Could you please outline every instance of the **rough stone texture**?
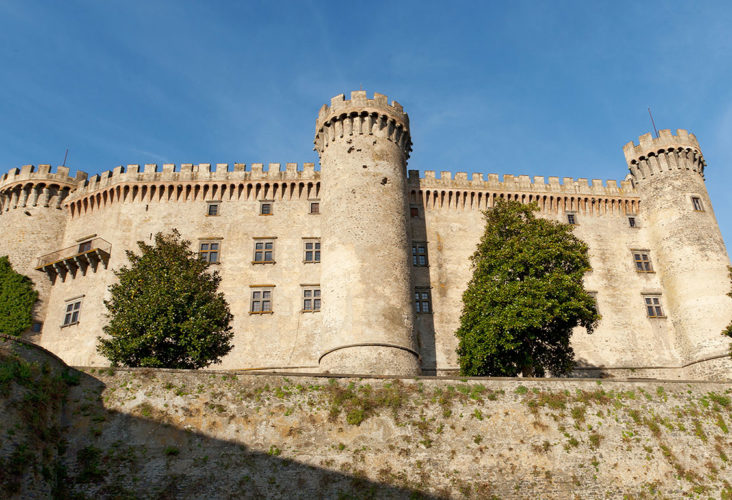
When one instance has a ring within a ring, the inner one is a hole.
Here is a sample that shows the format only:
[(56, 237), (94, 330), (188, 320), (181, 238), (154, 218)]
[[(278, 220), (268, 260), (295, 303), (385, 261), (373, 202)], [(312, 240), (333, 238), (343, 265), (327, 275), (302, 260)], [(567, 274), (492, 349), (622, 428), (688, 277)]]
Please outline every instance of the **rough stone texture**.
[[(469, 259), (483, 231), (483, 212), (501, 198), (538, 203), (541, 217), (564, 221), (573, 212), (578, 223), (574, 232), (588, 243), (593, 270), (586, 278), (587, 289), (596, 292), (602, 320), (592, 336), (578, 328), (572, 339), (581, 375), (732, 379), (732, 363), (726, 355), (729, 341), (718, 334), (732, 319), (727, 270), (729, 259), (702, 179), (704, 163), (696, 137), (683, 131), (661, 131), (658, 139), (647, 134), (624, 148), (631, 175), (624, 181), (489, 175), (425, 171), (404, 171), (411, 146), (408, 117), (400, 105), (377, 93), (372, 100), (361, 90), (346, 100), (342, 94), (321, 108), (316, 124), (316, 149), (321, 153), (322, 173), (310, 165), (233, 165), (131, 165), (88, 178), (81, 171), (72, 179), (64, 166), (53, 173), (47, 165), (12, 170), (0, 179), (0, 252), (39, 286), (42, 298), (36, 317), (45, 323), (38, 342), (74, 365), (107, 365), (94, 348), (106, 320), (102, 302), (115, 279), (112, 271), (127, 263), (124, 250), (135, 249), (137, 240), (151, 241), (153, 233), (175, 227), (197, 247), (201, 239), (220, 238), (222, 287), (234, 315), (234, 348), (219, 366), (223, 368), (304, 371), (324, 370), (369, 373), (454, 373), (457, 369), (455, 330), (459, 320), (462, 293), (471, 275)], [(38, 256), (73, 245), (93, 234), (112, 244), (109, 265), (52, 282), (35, 267)], [(273, 315), (250, 315), (251, 285), (274, 285)], [(275, 238), (275, 264), (253, 264), (253, 245), (257, 237)], [(323, 312), (302, 312), (302, 285), (320, 285), (323, 293)], [(415, 314), (412, 304), (414, 285), (431, 291), (433, 314)], [(67, 299), (83, 297), (81, 323), (61, 329)], [(642, 293), (660, 293), (666, 318), (647, 318)], [(304, 263), (303, 238), (321, 238), (322, 263)], [(427, 244), (429, 267), (411, 267), (411, 243)], [(648, 251), (655, 273), (637, 273), (631, 250)], [(207, 217), (207, 202), (220, 201), (220, 216)], [(273, 215), (258, 215), (262, 200), (273, 202)], [(706, 210), (694, 212), (690, 197), (699, 196)], [(320, 200), (322, 215), (310, 214), (310, 203)], [(628, 216), (635, 216), (636, 228), (629, 226)]]
[(373, 100), (367, 100), (365, 91), (356, 91), (347, 102), (343, 96), (333, 98), (331, 106), (321, 109), (316, 128), (315, 142), (322, 164), (322, 182), (331, 188), (323, 192), (323, 255), (322, 288), (324, 293), (321, 368), (325, 372), (409, 375), (420, 373), (419, 355), (415, 348), (409, 236), (407, 228), (406, 163), (411, 147), (408, 119), (397, 103), (389, 105), (385, 96), (377, 94)]
[[(61, 418), (66, 446), (58, 458), (64, 492), (97, 498), (126, 497), (155, 498), (541, 498), (728, 498), (732, 491), (731, 455), (732, 393), (729, 384), (702, 382), (496, 379), (374, 378), (338, 378), (292, 375), (250, 375), (233, 372), (84, 368), (79, 385), (71, 386)], [(0, 436), (6, 441), (10, 428), (23, 426), (10, 413), (14, 404), (11, 397), (0, 404)], [(20, 497), (51, 490), (48, 480), (37, 474)]]

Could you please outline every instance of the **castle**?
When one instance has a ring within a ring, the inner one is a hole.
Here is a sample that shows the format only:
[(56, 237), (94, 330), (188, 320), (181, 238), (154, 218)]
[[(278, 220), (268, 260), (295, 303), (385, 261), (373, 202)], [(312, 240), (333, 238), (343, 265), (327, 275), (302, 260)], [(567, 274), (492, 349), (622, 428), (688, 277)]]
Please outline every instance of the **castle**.
[(107, 365), (94, 346), (106, 320), (103, 300), (115, 278), (113, 270), (127, 263), (124, 250), (136, 249), (136, 240), (151, 241), (155, 233), (177, 228), (222, 275), (221, 287), (233, 312), (234, 347), (218, 367), (230, 369), (405, 375), (454, 373), (458, 367), (455, 350), (462, 294), (471, 275), (470, 258), (485, 227), (482, 213), (500, 199), (538, 203), (539, 216), (575, 224), (575, 234), (589, 245), (592, 270), (586, 277), (586, 288), (595, 294), (602, 319), (592, 336), (577, 328), (571, 340), (579, 362), (576, 374), (668, 378), (732, 378), (727, 339), (719, 334), (732, 318), (727, 267), (730, 262), (704, 183), (705, 162), (695, 136), (683, 130), (641, 136), (639, 144), (629, 143), (623, 148), (630, 173), (622, 182), (550, 177), (505, 176), (459, 173), (406, 171), (411, 143), (409, 120), (401, 105), (378, 93), (370, 100), (364, 91), (354, 91), (349, 101), (341, 94), (319, 110), (314, 140), (322, 168), (318, 172), (312, 163), (279, 165), (203, 164), (121, 166), (90, 178), (82, 171), (71, 177), (67, 167), (30, 166), (12, 170), (0, 178), (0, 255), (8, 255), (16, 270), (32, 277), (40, 296), (33, 329), (27, 336), (73, 365)]

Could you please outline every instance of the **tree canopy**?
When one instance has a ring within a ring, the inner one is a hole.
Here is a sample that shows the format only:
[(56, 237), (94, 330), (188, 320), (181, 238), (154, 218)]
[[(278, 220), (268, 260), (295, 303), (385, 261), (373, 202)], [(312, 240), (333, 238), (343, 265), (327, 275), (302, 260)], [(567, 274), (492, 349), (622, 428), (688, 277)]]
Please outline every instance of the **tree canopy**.
[(0, 260), (0, 333), (17, 336), (32, 326), (32, 313), (34, 305), (38, 297), (38, 293), (34, 290), (32, 280), (27, 276), (17, 273), (12, 267), (7, 256), (2, 256)]
[(573, 226), (535, 217), (536, 205), (502, 200), (485, 213), (486, 227), (476, 251), (472, 257), (473, 275), (463, 296), (463, 309), (457, 335), (459, 342), (458, 352), (461, 374), (471, 376), (543, 376), (548, 372), (554, 375), (568, 374), (574, 368), (574, 353), (569, 341), (573, 327), (582, 326), (591, 334), (599, 319), (595, 299), (583, 287), (583, 277), (590, 268), (587, 245), (573, 234)]
[(196, 369), (220, 362), (220, 358), (231, 350), (232, 329), (229, 325), (232, 317), (223, 293), (217, 291), (221, 280), (219, 273), (209, 271), (210, 264), (190, 250), (190, 241), (181, 240), (178, 232), (174, 229), (171, 234), (156, 233), (154, 247), (138, 240), (140, 255), (128, 250), (129, 267), (124, 266), (114, 273), (120, 281), (110, 286), (111, 298), (104, 303), (108, 311), (109, 324), (103, 329), (109, 338), (99, 337), (97, 349), (116, 366), (180, 368)]

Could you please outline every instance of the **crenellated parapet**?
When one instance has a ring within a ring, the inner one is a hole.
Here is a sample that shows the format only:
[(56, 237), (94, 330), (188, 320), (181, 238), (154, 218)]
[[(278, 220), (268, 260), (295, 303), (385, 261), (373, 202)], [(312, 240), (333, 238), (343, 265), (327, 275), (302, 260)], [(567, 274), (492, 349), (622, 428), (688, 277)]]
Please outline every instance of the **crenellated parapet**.
[(77, 186), (85, 181), (88, 175), (84, 172), (77, 171), (75, 178), (69, 175), (69, 168), (64, 166), (57, 167), (55, 173), (48, 164), (36, 167), (32, 165), (26, 165), (20, 168), (14, 168), (0, 178), (0, 213), (15, 209), (40, 206), (47, 207), (60, 208), (62, 203)]
[(409, 119), (402, 106), (395, 101), (389, 104), (387, 96), (374, 92), (374, 99), (368, 99), (365, 91), (351, 91), (351, 100), (346, 100), (344, 94), (333, 97), (330, 106), (322, 105), (316, 122), (315, 145), (314, 149), (321, 155), (332, 142), (342, 138), (361, 135), (372, 135), (385, 138), (399, 145), (407, 160), (412, 149), (412, 145), (409, 129)]
[(232, 183), (266, 181), (274, 182), (283, 181), (314, 181), (319, 180), (319, 172), (315, 171), (314, 163), (303, 163), (301, 170), (297, 163), (286, 163), (283, 169), (281, 163), (270, 163), (266, 169), (263, 163), (254, 163), (249, 166), (242, 163), (235, 163), (231, 169), (229, 164), (224, 163), (214, 164), (203, 163), (201, 164), (163, 164), (162, 168), (155, 164), (119, 166), (112, 170), (92, 176), (75, 191), (73, 198), (76, 199), (118, 184), (131, 183), (141, 184), (200, 183)]
[(231, 170), (228, 164), (182, 164), (178, 167), (173, 164), (164, 164), (161, 169), (155, 164), (119, 166), (112, 170), (93, 176), (77, 188), (67, 201), (72, 217), (118, 203), (185, 202), (260, 199), (314, 199), (320, 196), (320, 172), (316, 171), (314, 163), (304, 163), (301, 170), (296, 163), (288, 163), (283, 167), (278, 163), (270, 163), (267, 169), (260, 163), (251, 164), (248, 169), (246, 164), (236, 163)]
[(552, 213), (575, 211), (583, 213), (600, 214), (612, 213), (625, 214), (636, 214), (639, 206), (639, 196), (631, 180), (608, 180), (604, 183), (599, 179), (576, 179), (569, 177), (563, 178), (560, 184), (560, 177), (526, 176), (504, 175), (502, 179), (498, 174), (488, 174), (486, 179), (482, 173), (474, 173), (470, 177), (464, 172), (457, 172), (453, 178), (452, 172), (442, 171), (438, 177), (434, 171), (425, 171), (423, 179), (419, 177), (419, 170), (409, 170), (410, 202), (421, 203), (427, 208), (485, 209), (491, 207), (497, 199), (515, 200), (528, 203), (537, 203), (542, 211)]
[(706, 163), (704, 159), (698, 142), (695, 136), (686, 130), (678, 129), (676, 136), (668, 129), (660, 130), (658, 138), (654, 138), (650, 133), (640, 136), (638, 146), (632, 141), (626, 144), (623, 149), (630, 172), (636, 182), (642, 182), (656, 175), (672, 171), (686, 169), (697, 173), (703, 178), (704, 170)]

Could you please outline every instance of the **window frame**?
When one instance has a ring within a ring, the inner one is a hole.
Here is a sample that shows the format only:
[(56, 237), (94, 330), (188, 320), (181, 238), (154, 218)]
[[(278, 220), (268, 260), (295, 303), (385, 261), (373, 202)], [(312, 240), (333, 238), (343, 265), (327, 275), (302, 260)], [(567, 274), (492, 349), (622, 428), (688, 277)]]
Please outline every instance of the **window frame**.
[(701, 196), (693, 195), (692, 194), (691, 199), (693, 211), (698, 212), (703, 212), (705, 211)]
[[(207, 262), (212, 265), (217, 265), (221, 263), (222, 242), (222, 238), (201, 238), (198, 242), (198, 253), (199, 259)], [(215, 260), (211, 261), (210, 254), (215, 254)], [(217, 245), (216, 249), (211, 248), (211, 245)], [(209, 246), (205, 249), (201, 247), (205, 245)]]
[(632, 249), (631, 251), (633, 259), (634, 268), (637, 273), (655, 273), (654, 267), (651, 260), (650, 255), (650, 250), (640, 249)]
[(633, 215), (631, 215), (627, 217), (628, 219), (629, 227), (633, 229), (637, 229), (640, 227), (639, 225), (637, 216)]
[(410, 211), (410, 218), (419, 218), (420, 216), (420, 210), (419, 206), (414, 205), (410, 205), (409, 209)]
[[(433, 305), (431, 295), (431, 287), (415, 287), (413, 295), (413, 306), (416, 314), (433, 314)], [(424, 310), (424, 304), (426, 303), (428, 307), (427, 311)]]
[[(321, 288), (319, 284), (314, 285), (301, 285), (302, 288), (301, 301), (302, 306), (301, 313), (314, 313), (322, 311), (322, 295)], [(315, 306), (317, 301), (317, 307)]]
[[(209, 217), (215, 217), (220, 216), (220, 210), (221, 202), (217, 201), (209, 201), (208, 203), (207, 201), (206, 216)], [(215, 208), (215, 213), (211, 214), (212, 208)]]
[[(420, 241), (412, 241), (412, 267), (429, 267), (428, 248), (428, 243)], [(423, 254), (419, 253), (420, 248), (424, 250)], [(420, 262), (419, 257), (423, 257), (424, 261)]]
[[(275, 255), (275, 237), (255, 237), (254, 240), (252, 264), (276, 264)], [(271, 254), (269, 259), (266, 258), (268, 252)], [(258, 260), (258, 254), (261, 254), (261, 258)], [(262, 247), (257, 249), (258, 245), (262, 245)], [(267, 248), (268, 243), (272, 248)]]
[(309, 214), (312, 215), (319, 215), (321, 214), (320, 209), (320, 200), (310, 200), (309, 203)]
[[(274, 215), (273, 204), (274, 206), (274, 200), (259, 200), (259, 216), (270, 216)], [(265, 214), (265, 207), (269, 207), (266, 210)]]
[(567, 224), (575, 226), (578, 225), (577, 217), (577, 213), (575, 212), (568, 212), (566, 213), (567, 219)]
[(662, 294), (658, 293), (644, 293), (642, 296), (647, 318), (652, 319), (662, 319), (667, 317), (664, 311), (663, 305), (661, 301)]
[[(321, 253), (322, 251), (321, 238), (313, 237), (303, 238), (303, 262), (307, 264), (313, 263), (314, 264), (319, 264), (321, 261)], [(308, 260), (308, 253), (312, 253), (312, 258)], [(313, 248), (307, 249), (308, 244), (312, 244)]]
[(274, 291), (275, 285), (250, 285), (250, 302), (249, 313), (250, 315), (267, 314), (274, 314)]
[(80, 296), (65, 300), (64, 305), (63, 318), (61, 328), (73, 326), (80, 323), (80, 317), (81, 307), (84, 296)]

